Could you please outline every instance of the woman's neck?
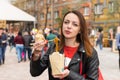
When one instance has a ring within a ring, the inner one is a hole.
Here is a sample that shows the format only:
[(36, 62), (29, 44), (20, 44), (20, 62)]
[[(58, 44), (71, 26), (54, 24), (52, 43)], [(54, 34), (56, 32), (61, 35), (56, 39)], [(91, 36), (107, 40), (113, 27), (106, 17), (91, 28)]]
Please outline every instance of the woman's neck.
[(79, 46), (79, 43), (75, 41), (77, 40), (75, 39), (65, 39), (65, 46), (68, 46), (75, 47)]

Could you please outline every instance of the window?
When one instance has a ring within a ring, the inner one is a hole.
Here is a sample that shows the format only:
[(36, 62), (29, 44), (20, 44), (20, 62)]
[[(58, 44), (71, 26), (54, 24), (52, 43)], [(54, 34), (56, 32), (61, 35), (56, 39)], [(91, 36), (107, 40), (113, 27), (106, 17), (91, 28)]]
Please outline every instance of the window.
[(103, 6), (103, 4), (99, 4), (101, 3), (95, 5), (95, 14), (102, 14)]
[(27, 10), (26, 2), (23, 2), (23, 9), (26, 10)]
[(47, 4), (50, 4), (51, 2), (51, 0), (47, 0)]
[(52, 13), (48, 12), (47, 17), (47, 19), (51, 19), (51, 14)]
[(40, 16), (40, 20), (44, 20), (44, 13), (41, 13)]
[(110, 12), (113, 12), (114, 10), (114, 3), (113, 2), (109, 2), (109, 3), (108, 7)]
[(89, 7), (84, 7), (84, 15), (89, 15), (90, 9)]
[(54, 3), (57, 3), (58, 1), (59, 0), (54, 0)]
[(27, 8), (27, 9), (31, 9), (34, 5), (34, 2), (32, 1), (30, 1), (26, 4)]
[(38, 11), (38, 7), (39, 6), (35, 6), (36, 4), (37, 5), (37, 1), (35, 1), (35, 4), (34, 4), (35, 10)]
[(42, 6), (44, 5), (44, 1), (42, 0), (40, 2), (41, 7)]
[(58, 18), (59, 14), (59, 11), (55, 11), (54, 13), (54, 17), (55, 19)]

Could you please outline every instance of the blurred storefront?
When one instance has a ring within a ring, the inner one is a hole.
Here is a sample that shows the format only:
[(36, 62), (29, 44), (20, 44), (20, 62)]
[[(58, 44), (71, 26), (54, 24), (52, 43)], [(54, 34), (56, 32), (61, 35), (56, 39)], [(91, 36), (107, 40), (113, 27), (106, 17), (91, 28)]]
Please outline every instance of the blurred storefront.
[(0, 28), (6, 28), (6, 20), (0, 20)]

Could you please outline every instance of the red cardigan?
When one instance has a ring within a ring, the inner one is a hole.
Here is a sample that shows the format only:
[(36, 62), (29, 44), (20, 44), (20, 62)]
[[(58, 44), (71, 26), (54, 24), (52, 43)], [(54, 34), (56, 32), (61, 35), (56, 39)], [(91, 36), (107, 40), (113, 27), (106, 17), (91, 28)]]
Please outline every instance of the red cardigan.
[(24, 44), (24, 38), (23, 40), (22, 36), (16, 36), (14, 40), (15, 44)]

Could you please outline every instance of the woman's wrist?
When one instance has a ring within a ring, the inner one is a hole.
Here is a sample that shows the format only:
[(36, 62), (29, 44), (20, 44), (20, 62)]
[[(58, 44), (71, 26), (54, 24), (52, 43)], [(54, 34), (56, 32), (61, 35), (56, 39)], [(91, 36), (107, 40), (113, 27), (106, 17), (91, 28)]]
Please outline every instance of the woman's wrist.
[(33, 53), (32, 58), (35, 62), (37, 60), (40, 59), (41, 55), (41, 51), (39, 50), (35, 50)]
[(38, 61), (36, 60), (40, 59), (40, 56), (36, 56), (36, 54), (34, 54), (32, 58), (33, 61)]
[(38, 50), (36, 49), (32, 52), (35, 53), (41, 53), (42, 51), (43, 50)]

